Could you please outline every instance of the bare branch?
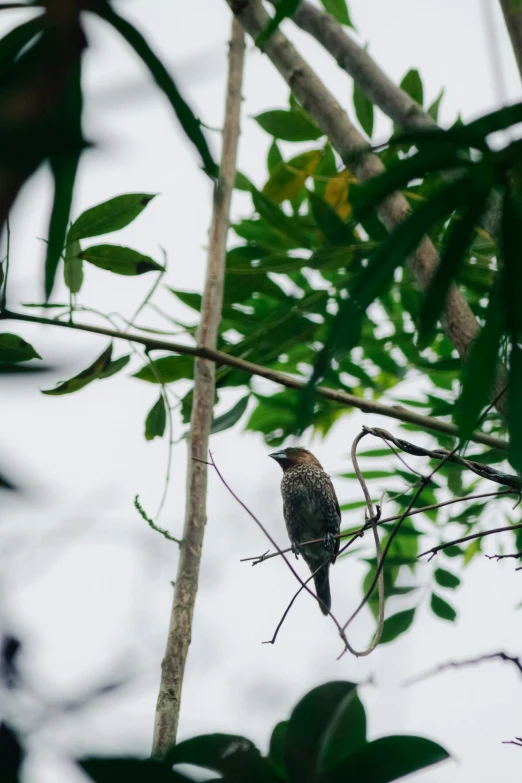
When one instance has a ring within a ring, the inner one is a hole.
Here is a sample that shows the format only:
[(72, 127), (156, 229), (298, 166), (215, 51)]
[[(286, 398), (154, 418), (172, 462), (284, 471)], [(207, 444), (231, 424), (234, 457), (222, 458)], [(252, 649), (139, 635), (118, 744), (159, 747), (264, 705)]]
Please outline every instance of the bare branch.
[(522, 550), (515, 553), (505, 554), (485, 555), (489, 559), (493, 559), (497, 560), (497, 562), (503, 559), (513, 558), (514, 559), (518, 559), (522, 558)]
[(442, 672), (452, 669), (458, 669), (488, 661), (495, 660), (500, 660), (514, 664), (522, 676), (522, 661), (520, 657), (511, 656), (504, 652), (495, 652), (497, 653), (487, 654), (474, 658), (461, 661), (444, 663), (426, 672), (409, 679), (402, 684), (409, 686), (425, 680)]
[[(144, 345), (149, 351), (156, 350), (168, 351), (182, 355), (190, 355), (204, 358), (216, 363), (242, 370), (251, 375), (261, 377), (285, 387), (300, 390), (307, 386), (307, 381), (253, 363), (220, 351), (202, 345), (194, 346), (137, 335), (120, 332), (118, 330), (78, 323), (62, 322), (43, 317), (3, 310), (0, 314), (0, 320), (12, 320), (42, 324), (107, 336), (116, 339), (120, 339)], [(389, 406), (373, 400), (365, 400), (340, 390), (317, 385), (315, 392), (319, 396), (345, 406), (356, 408), (364, 412), (379, 415), (414, 424), (421, 429), (426, 429), (453, 437), (459, 434), (456, 426), (433, 417), (419, 414), (400, 405)], [(509, 443), (499, 438), (478, 431), (471, 434), (469, 440), (502, 451), (507, 451)]]
[[(157, 703), (152, 756), (163, 756), (176, 741), (183, 680), (187, 655), (191, 639), (193, 614), (197, 591), (205, 523), (208, 467), (202, 460), (207, 456), (215, 393), (215, 363), (199, 355), (194, 362), (194, 390), (188, 451), (186, 512), (170, 623)], [(209, 246), (206, 281), (202, 302), (198, 341), (203, 346), (215, 350), (221, 317), (226, 253), (226, 240), (229, 224), (230, 201), (235, 179), (237, 150), (240, 127), (240, 111), (245, 41), (242, 27), (234, 19), (230, 46), (228, 79), (222, 152), (218, 182), (215, 191)]]
[(522, 7), (515, 7), (513, 0), (500, 0), (500, 3), (504, 17), (505, 23), (510, 37), (518, 68), (521, 77), (522, 79)]
[(422, 557), (428, 554), (430, 554), (429, 562), (438, 552), (451, 546), (454, 546), (467, 541), (503, 532), (515, 530), (522, 527), (522, 522), (514, 525), (506, 526), (462, 537), (446, 543), (440, 544), (418, 555), (418, 557)]

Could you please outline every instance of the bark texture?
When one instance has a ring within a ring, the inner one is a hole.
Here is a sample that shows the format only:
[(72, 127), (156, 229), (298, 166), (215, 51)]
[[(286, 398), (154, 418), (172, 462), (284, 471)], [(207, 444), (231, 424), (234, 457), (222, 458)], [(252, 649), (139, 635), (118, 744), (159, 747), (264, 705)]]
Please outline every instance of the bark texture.
[[(188, 448), (186, 513), (173, 602), (156, 712), (153, 746), (153, 756), (162, 756), (176, 741), (184, 672), (191, 637), (194, 608), (197, 592), (206, 514), (208, 444), (212, 419), (215, 388), (215, 363), (208, 359), (197, 356), (195, 360), (194, 392)], [(214, 196), (214, 203), (209, 245), (206, 281), (202, 300), (201, 321), (198, 333), (198, 345), (215, 350), (221, 316), (226, 254), (226, 245), (231, 197), (235, 177), (239, 127), (244, 51), (244, 35), (241, 25), (234, 19), (230, 46), (228, 82), (220, 173)]]

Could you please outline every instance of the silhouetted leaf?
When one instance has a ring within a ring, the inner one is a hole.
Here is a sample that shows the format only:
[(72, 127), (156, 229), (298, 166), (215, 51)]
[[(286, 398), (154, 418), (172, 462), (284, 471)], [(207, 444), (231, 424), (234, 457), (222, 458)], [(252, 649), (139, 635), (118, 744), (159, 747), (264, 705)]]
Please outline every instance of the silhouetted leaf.
[(522, 473), (522, 407), (520, 403), (522, 392), (522, 349), (517, 345), (513, 345), (511, 349), (510, 360), (510, 368), (508, 388), (507, 392), (508, 410), (509, 452), (509, 460), (512, 466), (520, 473)]
[(211, 427), (211, 434), (215, 434), (227, 430), (236, 424), (241, 418), (247, 409), (250, 395), (247, 395), (239, 400), (230, 410), (219, 416), (213, 419)]
[(345, 695), (345, 696), (338, 706), (325, 730), (321, 740), (317, 762), (317, 778), (322, 776), (366, 742), (366, 717), (364, 708), (355, 688)]
[(322, 131), (310, 120), (304, 114), (299, 111), (271, 110), (258, 115), (254, 118), (263, 129), (275, 138), (292, 142), (316, 140), (323, 135)]
[(151, 258), (133, 249), (116, 245), (103, 244), (93, 246), (86, 249), (81, 252), (81, 258), (87, 261), (97, 267), (118, 274), (128, 276), (140, 275), (152, 271), (165, 271), (164, 268)]
[(452, 622), (456, 619), (457, 614), (451, 605), (435, 593), (431, 593), (430, 605), (433, 613), (442, 619)]
[(158, 399), (147, 415), (145, 422), (145, 438), (148, 442), (156, 437), (163, 437), (166, 425), (166, 408), (164, 398), (161, 393)]
[(151, 361), (146, 364), (137, 372), (132, 376), (142, 380), (152, 383), (170, 383), (182, 379), (192, 379), (194, 370), (194, 358), (191, 356), (176, 356), (170, 355)]
[(6, 70), (14, 61), (18, 55), (33, 39), (37, 35), (42, 31), (44, 26), (45, 14), (40, 15), (28, 21), (17, 26), (3, 37), (0, 41), (0, 71)]
[(289, 780), (284, 758), (284, 745), (286, 741), (286, 737), (288, 721), (280, 721), (275, 727), (271, 735), (268, 758), (268, 761), (278, 776), (284, 780)]
[(457, 576), (446, 570), (438, 567), (435, 571), (434, 576), (436, 581), (440, 586), (448, 588), (453, 589), (457, 588), (460, 584), (460, 580)]
[(450, 286), (456, 275), (474, 238), (476, 226), (483, 212), (485, 204), (488, 198), (491, 182), (483, 183), (482, 188), (477, 188), (470, 196), (465, 211), (459, 219), (454, 221), (449, 231), (447, 242), (441, 254), (440, 262), (426, 291), (423, 305), (419, 317), (419, 336), (421, 340), (431, 333), (437, 320), (444, 308)]
[(154, 759), (120, 758), (87, 758), (76, 762), (94, 783), (145, 783), (192, 783), (192, 779), (172, 770), (170, 766), (162, 761)]
[(380, 644), (385, 644), (394, 640), (403, 633), (408, 630), (412, 623), (415, 615), (415, 608), (399, 612), (385, 619)]
[(22, 763), (24, 756), (24, 752), (20, 742), (15, 732), (6, 723), (0, 722), (0, 768), (2, 772), (2, 783), (18, 783), (21, 779), (19, 776)]
[(436, 743), (420, 737), (408, 736), (391, 736), (380, 738), (357, 749), (342, 762), (334, 767), (325, 775), (321, 779), (321, 783), (338, 783), (350, 781), (366, 781), (366, 783), (388, 783), (449, 758), (447, 751)]
[(323, 735), (347, 695), (356, 689), (356, 685), (349, 682), (337, 681), (322, 685), (309, 692), (295, 707), (287, 724), (286, 738), (284, 750), (285, 765), (288, 770), (290, 778), (301, 783), (315, 783), (317, 766)]
[(112, 342), (97, 359), (90, 366), (74, 377), (58, 385), (55, 389), (47, 390), (42, 390), (42, 393), (51, 396), (56, 396), (76, 392), (100, 377), (110, 364), (112, 352)]
[(222, 734), (208, 734), (195, 737), (177, 744), (168, 754), (168, 760), (169, 764), (187, 763), (222, 773), (227, 781), (239, 783), (246, 780), (256, 783), (276, 783), (276, 779), (267, 761), (261, 755), (259, 751), (251, 741), (241, 736)]
[(25, 361), (36, 358), (41, 360), (41, 356), (37, 353), (33, 347), (22, 338), (14, 334), (5, 332), (0, 332), (0, 362), (15, 363)]
[(206, 140), (201, 128), (201, 124), (181, 95), (174, 81), (162, 63), (154, 53), (140, 32), (131, 24), (116, 13), (110, 5), (104, 3), (96, 5), (95, 9), (98, 14), (107, 21), (121, 34), (142, 60), (149, 70), (156, 83), (166, 96), (174, 110), (179, 121), (185, 133), (197, 149), (201, 157), (205, 173), (213, 179), (217, 176), (218, 168), (212, 157)]
[(522, 318), (520, 305), (522, 294), (522, 271), (520, 261), (520, 251), (522, 208), (522, 192), (519, 182), (520, 172), (514, 175), (513, 181), (506, 186), (502, 209), (501, 227), (502, 231), (502, 254), (504, 262), (504, 269), (505, 281), (504, 292), (506, 311), (506, 320), (514, 342), (519, 341), (522, 334)]
[(131, 223), (145, 208), (157, 194), (135, 193), (130, 193), (114, 197), (84, 211), (75, 221), (68, 232), (67, 240), (68, 244), (77, 240), (110, 233), (122, 229)]
[(414, 69), (410, 69), (404, 77), (400, 84), (400, 88), (404, 91), (421, 106), (423, 105), (423, 88), (421, 79), (418, 70)]
[(357, 82), (354, 81), (353, 100), (356, 116), (361, 126), (370, 139), (371, 139), (373, 133), (374, 117), (374, 109), (372, 103), (360, 87)]
[(299, 6), (300, 0), (280, 0), (275, 7), (275, 13), (266, 26), (257, 36), (255, 40), (256, 46), (263, 47), (269, 39), (278, 28), (280, 24), (284, 19), (293, 15)]

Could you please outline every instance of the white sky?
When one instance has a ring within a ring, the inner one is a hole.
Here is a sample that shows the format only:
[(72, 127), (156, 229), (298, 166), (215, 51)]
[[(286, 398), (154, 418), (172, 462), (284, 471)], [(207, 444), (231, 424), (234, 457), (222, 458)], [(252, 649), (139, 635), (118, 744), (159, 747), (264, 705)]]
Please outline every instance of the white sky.
[[(2, 459), (33, 489), (25, 498), (3, 498), (0, 544), (1, 623), (25, 640), (24, 667), (38, 691), (51, 699), (70, 697), (122, 673), (138, 674), (130, 687), (49, 725), (40, 734), (27, 774), (28, 783), (76, 781), (65, 760), (67, 752), (150, 752), (154, 710), (176, 569), (177, 548), (149, 530), (131, 506), (136, 493), (152, 514), (162, 491), (167, 443), (143, 441), (143, 418), (157, 397), (157, 388), (122, 375), (69, 396), (48, 399), (37, 390), (84, 369), (106, 346), (104, 338), (15, 323), (8, 327), (30, 341), (45, 359), (65, 365), (54, 377), (3, 385)], [(519, 653), (520, 615), (512, 611), (520, 599), (520, 578), (511, 560), (498, 564), (478, 557), (465, 572), (464, 586), (451, 599), (460, 612), (454, 626), (434, 618), (428, 610), (429, 591), (418, 591), (419, 615), (411, 632), (365, 659), (336, 658), (340, 648), (335, 629), (305, 596), (297, 602), (274, 647), (260, 644), (270, 636), (296, 585), (276, 560), (252, 569), (238, 559), (265, 551), (266, 541), (211, 474), (208, 523), (192, 643), (183, 696), (180, 738), (207, 731), (242, 733), (266, 749), (270, 730), (308, 689), (330, 679), (364, 680), (372, 673), (379, 687), (365, 686), (361, 694), (368, 712), (370, 737), (409, 731), (436, 739), (451, 751), (455, 760), (416, 776), (422, 783), (485, 783), (496, 777), (508, 783), (520, 780), (520, 750), (500, 743), (520, 733), (519, 678), (511, 666), (494, 663), (443, 675), (404, 690), (403, 679), (440, 663), (498, 650)], [(189, 143), (182, 137), (171, 111), (127, 46), (107, 26), (89, 21), (90, 48), (86, 62), (87, 136), (100, 145), (83, 157), (73, 214), (114, 195), (133, 191), (161, 193), (136, 222), (114, 239), (160, 259), (159, 245), (168, 251), (170, 285), (185, 290), (201, 290), (210, 212), (210, 186)], [(420, 69), (429, 103), (445, 85), (441, 119), (451, 123), (459, 110), (466, 120), (497, 106), (501, 89), (512, 101), (520, 97), (520, 83), (496, 2), (485, 15), (487, 0), (383, 1), (350, 0), (351, 15), (372, 55), (397, 83), (411, 66)], [(157, 53), (169, 64), (197, 113), (211, 127), (222, 123), (230, 13), (224, 1), (194, 0), (190, 3), (128, 0), (120, 8), (147, 36)], [(279, 473), (260, 437), (236, 429), (214, 437), (211, 445), (221, 470), (282, 543), (286, 541), (279, 495)], [(21, 197), (13, 217), (10, 305), (41, 300), (43, 247), (50, 205), (50, 177), (41, 171)], [(286, 106), (289, 91), (272, 67), (249, 41), (239, 165), (259, 186), (263, 183), (269, 139), (250, 117), (261, 111)], [(152, 281), (148, 278), (124, 278), (88, 268), (81, 303), (130, 315)], [(329, 472), (346, 471), (348, 446), (363, 420), (397, 431), (395, 423), (358, 414), (342, 419), (327, 441), (311, 444)], [(351, 82), (314, 43), (288, 23), (283, 26), (351, 114)], [(358, 601), (363, 569), (349, 558), (332, 571), (333, 609), (346, 616)], [(172, 479), (163, 522), (176, 536), (182, 534), (186, 451), (184, 441), (174, 448)], [(491, 78), (491, 33), (497, 35), (504, 86)], [(366, 614), (353, 626), (354, 645), (364, 647), (373, 629)], [(193, 317), (166, 292), (159, 294), (162, 306), (181, 318)], [(249, 199), (237, 194), (233, 215), (249, 214)], [(8, 30), (21, 15), (3, 11), (0, 31)], [(341, 503), (352, 499), (347, 483), (336, 480)], [(376, 138), (385, 138), (389, 126), (379, 115)], [(208, 134), (217, 157), (220, 136)], [(152, 312), (141, 323), (160, 324)], [(235, 399), (233, 391), (222, 403), (226, 410)], [(484, 25), (494, 18), (495, 31)]]

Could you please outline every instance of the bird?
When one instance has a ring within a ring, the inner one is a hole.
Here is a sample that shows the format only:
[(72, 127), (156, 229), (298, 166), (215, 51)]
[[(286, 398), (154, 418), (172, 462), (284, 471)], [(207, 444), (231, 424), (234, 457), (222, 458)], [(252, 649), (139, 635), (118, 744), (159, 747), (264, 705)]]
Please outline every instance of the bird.
[[(289, 447), (269, 454), (282, 468), (281, 492), (283, 500), (283, 512), (292, 550), (296, 558), (301, 554), (313, 575), (317, 595), (322, 613), (328, 615), (331, 608), (331, 597), (329, 579), (329, 566), (335, 562), (339, 549), (339, 536), (341, 521), (341, 513), (337, 497), (330, 476), (324, 471), (320, 462), (311, 452), (302, 447)], [(316, 539), (324, 539), (318, 543), (302, 546), (303, 542)]]

